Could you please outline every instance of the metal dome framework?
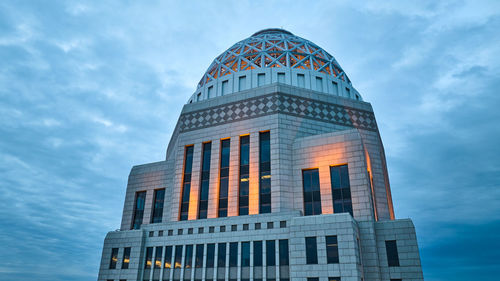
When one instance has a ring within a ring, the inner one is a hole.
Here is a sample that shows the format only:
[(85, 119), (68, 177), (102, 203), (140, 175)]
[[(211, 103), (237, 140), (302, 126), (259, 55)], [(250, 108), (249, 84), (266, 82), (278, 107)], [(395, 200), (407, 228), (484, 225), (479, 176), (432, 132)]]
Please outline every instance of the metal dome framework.
[(317, 71), (331, 76), (341, 80), (351, 85), (351, 83), (349, 79), (333, 56), (315, 44), (307, 40), (297, 36), (283, 29), (265, 29), (254, 34), (250, 37), (235, 44), (226, 51), (217, 57), (211, 64), (198, 84), (199, 88), (212, 81), (227, 75), (242, 71), (260, 68), (285, 68), (311, 70)]

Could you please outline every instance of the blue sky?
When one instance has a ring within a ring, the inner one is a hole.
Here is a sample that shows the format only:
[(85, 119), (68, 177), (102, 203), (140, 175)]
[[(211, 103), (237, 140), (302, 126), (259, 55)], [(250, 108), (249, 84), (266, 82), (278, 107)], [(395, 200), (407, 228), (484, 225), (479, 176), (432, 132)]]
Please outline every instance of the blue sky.
[(430, 281), (455, 280), (497, 280), (500, 274), (499, 243), (500, 223), (500, 1), (370, 1), (354, 4), (349, 1), (216, 1), (176, 1), (94, 1), (1, 1), (0, 6), (0, 200), (0, 280), (96, 280), (105, 232), (119, 228), (128, 173), (133, 165), (162, 160), (171, 134), (183, 105), (194, 91), (198, 80), (215, 57), (236, 42), (263, 28), (282, 27), (319, 45), (335, 56), (365, 100), (373, 105), (386, 151), (396, 217), (412, 218), (416, 226), (425, 278)]

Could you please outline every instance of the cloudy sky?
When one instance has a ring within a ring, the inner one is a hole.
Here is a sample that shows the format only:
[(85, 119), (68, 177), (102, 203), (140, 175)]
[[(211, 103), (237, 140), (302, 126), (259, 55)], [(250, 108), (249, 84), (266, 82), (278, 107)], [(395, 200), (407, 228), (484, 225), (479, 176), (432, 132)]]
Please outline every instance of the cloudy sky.
[(412, 218), (416, 226), (425, 278), (429, 281), (497, 280), (500, 273), (500, 38), (500, 1), (370, 1), (355, 5), (347, 1), (231, 1), (176, 1), (101, 1), (89, 2), (67, 1), (0, 1), (0, 280), (36, 280), (47, 281), (70, 280), (96, 280), (105, 233), (119, 227), (128, 173), (133, 165), (162, 160), (180, 110), (194, 90), (199, 79), (215, 57), (236, 42), (263, 28), (281, 27), (314, 42), (335, 56), (365, 100), (372, 102), (386, 150), (396, 216), (400, 218)]

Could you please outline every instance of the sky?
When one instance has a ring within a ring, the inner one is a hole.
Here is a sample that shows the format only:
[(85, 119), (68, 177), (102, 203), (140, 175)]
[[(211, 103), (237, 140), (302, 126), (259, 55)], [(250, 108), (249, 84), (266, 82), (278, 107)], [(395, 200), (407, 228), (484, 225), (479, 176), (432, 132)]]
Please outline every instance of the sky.
[(197, 83), (213, 59), (233, 44), (264, 28), (281, 27), (322, 47), (335, 57), (365, 100), (372, 103), (385, 147), (396, 218), (412, 218), (416, 227), (425, 281), (499, 280), (500, 270), (500, 1), (215, 1), (6, 1), (0, 1), (0, 202), (0, 280), (80, 281), (97, 279), (103, 241), (106, 233), (119, 228), (128, 174), (132, 166), (164, 160), (167, 145), (182, 107), (196, 88)]

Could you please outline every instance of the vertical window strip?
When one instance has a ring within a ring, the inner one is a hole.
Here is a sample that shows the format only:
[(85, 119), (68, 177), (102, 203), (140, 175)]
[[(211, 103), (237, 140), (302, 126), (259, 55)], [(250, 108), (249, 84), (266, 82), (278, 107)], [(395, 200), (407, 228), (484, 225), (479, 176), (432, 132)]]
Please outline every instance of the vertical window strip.
[(351, 194), (348, 169), (348, 164), (344, 165), (336, 166), (331, 166), (330, 168), (331, 184), (333, 205), (334, 209), (334, 213), (342, 213), (347, 212), (353, 215), (352, 206)]
[(279, 265), (281, 266), (285, 266), (289, 265), (289, 247), (287, 238), (282, 240), (279, 240)]
[(335, 263), (339, 263), (339, 258), (338, 245), (337, 236), (326, 236), (325, 240), (326, 244), (326, 248), (327, 262), (328, 264)]
[(152, 265), (152, 259), (153, 251), (153, 247), (148, 247), (146, 248), (145, 265), (145, 269), (151, 269)]
[(225, 139), (221, 141), (220, 166), (220, 170), (219, 179), (220, 177), (219, 186), (219, 196), (218, 213), (218, 217), (227, 217), (228, 207), (228, 197), (229, 175), (230, 151), (230, 139)]
[(259, 135), (259, 199), (259, 213), (271, 213), (271, 167), (270, 144), (270, 132), (268, 131), (266, 132), (261, 132)]
[(229, 245), (229, 267), (237, 267), (238, 263), (238, 242), (231, 242)]
[(207, 250), (206, 267), (209, 268), (213, 268), (215, 263), (214, 264), (215, 254), (215, 244), (207, 244)]
[(203, 219), (207, 218), (208, 208), (209, 187), (210, 177), (210, 170), (211, 148), (211, 142), (203, 143), (202, 152), (201, 175), (199, 193), (199, 197), (198, 218)]
[(157, 247), (156, 246), (155, 257), (154, 268), (159, 269), (161, 269), (162, 261), (161, 262), (162, 257), (163, 247), (161, 246)]
[(165, 250), (164, 263), (164, 268), (172, 268), (171, 259), (172, 261), (172, 246), (166, 246)]
[(127, 269), (129, 268), (130, 258), (131, 247), (128, 247), (124, 248), (124, 249), (122, 261), (122, 269)]
[(219, 243), (218, 246), (217, 261), (218, 259), (217, 266), (219, 268), (225, 268), (226, 264), (226, 243)]
[(266, 266), (274, 266), (276, 265), (276, 261), (275, 246), (276, 248), (275, 241), (273, 240), (267, 240), (266, 243)]
[(239, 178), (239, 198), (238, 202), (239, 208), (239, 215), (248, 215), (249, 207), (249, 165), (250, 135), (240, 136), (240, 155)]
[(183, 246), (182, 245), (179, 245), (175, 246), (175, 251), (174, 264), (174, 268), (181, 268), (182, 262), (182, 250)]
[(152, 212), (151, 223), (161, 223), (162, 219), (164, 203), (165, 189), (159, 189), (154, 191), (153, 210)]
[(318, 169), (310, 169), (308, 170), (303, 170), (303, 186), (304, 208), (304, 215), (308, 216), (309, 215), (318, 215), (322, 213), (321, 199), (319, 179), (319, 173)]
[(255, 267), (262, 266), (263, 264), (263, 248), (262, 241), (253, 241), (253, 266)]
[(179, 220), (188, 220), (189, 210), (189, 204), (190, 194), (191, 180), (192, 168), (193, 156), (193, 152), (194, 146), (185, 146), (185, 150), (184, 173), (183, 178), (182, 194), (180, 210), (180, 215)]
[(241, 245), (241, 262), (240, 260), (241, 267), (249, 267), (250, 265), (250, 242), (242, 242)]
[(196, 245), (195, 263), (195, 267), (198, 268), (202, 268), (203, 266), (203, 262), (204, 248), (204, 244), (200, 244)]
[(192, 267), (193, 255), (193, 245), (186, 245), (185, 255), (184, 264), (184, 268), (190, 268)]
[(111, 256), (110, 261), (109, 269), (116, 269), (116, 266), (118, 258), (118, 248), (112, 248)]
[(143, 220), (145, 203), (146, 193), (146, 191), (136, 192), (136, 196), (134, 210), (134, 216), (132, 221), (132, 225), (131, 229), (140, 229)]
[(306, 246), (306, 263), (309, 264), (318, 264), (317, 249), (317, 244), (316, 237), (307, 237), (305, 238)]

